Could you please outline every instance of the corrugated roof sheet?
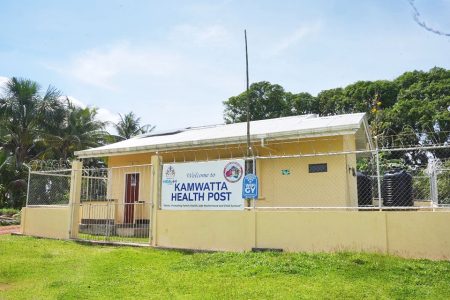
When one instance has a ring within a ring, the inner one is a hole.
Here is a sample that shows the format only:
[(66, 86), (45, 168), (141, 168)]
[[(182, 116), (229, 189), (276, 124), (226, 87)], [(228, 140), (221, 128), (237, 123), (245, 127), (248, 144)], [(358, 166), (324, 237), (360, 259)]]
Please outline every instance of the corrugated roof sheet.
[[(140, 151), (156, 151), (167, 150), (177, 148), (187, 148), (202, 145), (207, 146), (232, 143), (245, 142), (246, 138), (246, 122), (241, 123), (227, 124), (188, 128), (160, 134), (156, 133), (152, 133), (132, 138), (128, 140), (91, 149), (76, 152), (75, 154), (80, 157), (86, 157), (105, 156), (123, 153), (122, 154)], [(287, 138), (307, 136), (317, 136), (342, 134), (346, 132), (353, 132), (359, 129), (364, 119), (365, 113), (357, 113), (353, 114), (348, 114), (320, 117), (312, 114), (287, 117), (254, 121), (251, 122), (251, 139), (268, 138)]]

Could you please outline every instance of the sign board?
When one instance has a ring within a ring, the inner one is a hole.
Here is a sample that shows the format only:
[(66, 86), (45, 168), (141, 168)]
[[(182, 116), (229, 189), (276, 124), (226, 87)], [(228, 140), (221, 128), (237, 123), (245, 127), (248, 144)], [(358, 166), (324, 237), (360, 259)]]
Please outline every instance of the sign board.
[(242, 198), (247, 199), (257, 199), (258, 197), (258, 179), (256, 175), (252, 174), (248, 174), (244, 177), (243, 181), (242, 196)]
[(163, 165), (161, 199), (162, 209), (167, 210), (244, 210), (244, 202), (241, 197), (242, 193), (242, 182), (245, 164), (244, 160), (237, 159), (235, 160), (225, 160), (206, 162), (197, 162), (166, 164)]

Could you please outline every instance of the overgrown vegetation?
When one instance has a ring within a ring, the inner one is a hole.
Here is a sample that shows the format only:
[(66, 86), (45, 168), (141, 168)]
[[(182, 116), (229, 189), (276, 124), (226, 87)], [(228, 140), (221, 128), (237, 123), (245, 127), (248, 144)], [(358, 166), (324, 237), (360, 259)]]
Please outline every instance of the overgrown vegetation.
[(18, 209), (8, 208), (0, 208), (0, 226), (16, 225), (20, 224), (20, 212)]
[(0, 299), (104, 299), (133, 298), (158, 299), (162, 298), (219, 299), (253, 299), (257, 298), (296, 299), (444, 299), (450, 298), (450, 261), (410, 260), (381, 255), (344, 253), (328, 254), (281, 253), (190, 253), (144, 248), (87, 246), (68, 241), (60, 241), (11, 236), (0, 236)]

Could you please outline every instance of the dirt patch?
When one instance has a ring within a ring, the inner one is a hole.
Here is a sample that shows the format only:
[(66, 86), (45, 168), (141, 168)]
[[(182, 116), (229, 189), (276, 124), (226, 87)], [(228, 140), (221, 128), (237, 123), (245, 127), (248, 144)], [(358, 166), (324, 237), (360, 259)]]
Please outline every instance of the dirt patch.
[[(19, 233), (20, 231), (20, 225), (13, 225), (9, 226), (0, 226), (0, 235), (7, 234), (15, 233)], [(1, 282), (0, 284), (1, 286)]]

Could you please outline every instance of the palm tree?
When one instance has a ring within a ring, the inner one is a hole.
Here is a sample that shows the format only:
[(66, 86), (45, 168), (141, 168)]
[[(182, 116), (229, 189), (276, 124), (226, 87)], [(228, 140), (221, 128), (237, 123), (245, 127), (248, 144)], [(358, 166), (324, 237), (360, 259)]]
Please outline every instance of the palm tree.
[(63, 110), (60, 110), (52, 121), (44, 123), (44, 130), (41, 135), (43, 143), (47, 146), (47, 150), (44, 156), (56, 157), (59, 159), (66, 160), (72, 157), (75, 151), (82, 150), (87, 148), (100, 146), (107, 142), (109, 135), (105, 130), (106, 122), (101, 121), (96, 118), (97, 114), (97, 108), (82, 108), (75, 105), (66, 97), (66, 104)]
[(49, 86), (45, 93), (41, 95), (39, 86), (36, 82), (26, 79), (22, 79), (13, 77), (6, 84), (4, 97), (0, 97), (0, 127), (2, 127), (4, 137), (2, 144), (4, 151), (10, 152), (14, 157), (15, 164), (20, 168), (23, 163), (39, 155), (39, 151), (36, 147), (41, 128), (41, 123), (45, 120), (51, 120), (57, 111), (61, 110), (62, 103), (58, 100), (61, 94), (56, 88)]
[(135, 116), (133, 112), (129, 112), (123, 116), (119, 113), (120, 121), (114, 125), (115, 128), (118, 134), (116, 136), (117, 140), (125, 140), (137, 135), (147, 133), (152, 131), (155, 127), (148, 124), (144, 125), (139, 124), (141, 122), (140, 118)]

